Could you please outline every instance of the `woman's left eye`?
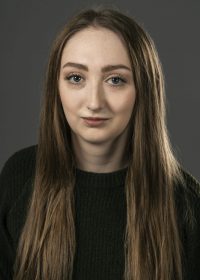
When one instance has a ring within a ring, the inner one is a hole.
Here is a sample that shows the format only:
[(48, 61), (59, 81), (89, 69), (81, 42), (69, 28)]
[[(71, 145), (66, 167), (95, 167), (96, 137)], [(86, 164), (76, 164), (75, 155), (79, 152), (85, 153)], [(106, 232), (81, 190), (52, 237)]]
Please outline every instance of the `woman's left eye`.
[[(115, 83), (110, 85), (112, 86), (121, 86), (125, 83), (127, 82), (122, 78), (119, 76), (114, 76), (110, 78), (109, 79), (109, 80), (112, 79), (112, 81)], [(120, 80), (120, 84), (119, 82)]]

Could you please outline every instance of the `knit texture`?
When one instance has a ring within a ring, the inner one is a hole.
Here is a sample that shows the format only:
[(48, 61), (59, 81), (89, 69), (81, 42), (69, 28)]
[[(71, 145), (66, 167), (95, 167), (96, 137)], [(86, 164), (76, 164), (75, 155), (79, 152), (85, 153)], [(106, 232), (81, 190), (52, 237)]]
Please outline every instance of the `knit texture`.
[(124, 263), (123, 247), (124, 235), (126, 212), (125, 201), (124, 182), (126, 173), (126, 169), (124, 169), (119, 171), (105, 174), (88, 172), (77, 170), (76, 199), (76, 219), (77, 241), (77, 251), (78, 253), (75, 260), (74, 275), (73, 279), (122, 279)]
[[(124, 243), (126, 219), (126, 202), (124, 186), (127, 168), (113, 172), (105, 173), (95, 173), (76, 169), (75, 200), (75, 207), (76, 211), (75, 219), (77, 247), (74, 264), (73, 275), (73, 280), (117, 280), (123, 279), (124, 267)], [(15, 258), (17, 245), (22, 227), (25, 221), (27, 204), (31, 194), (32, 190), (31, 178), (34, 176), (37, 145), (34, 145), (21, 150), (15, 153), (6, 161), (0, 175), (0, 279), (5, 280), (12, 280), (12, 270)], [(185, 277), (184, 279), (191, 280), (196, 280), (200, 279), (200, 184), (190, 173), (184, 172), (187, 183), (188, 197), (192, 202), (194, 212), (196, 219), (196, 224), (193, 230), (188, 230), (187, 223), (181, 222), (184, 227), (184, 248), (187, 259)], [(178, 199), (180, 214), (185, 209)]]

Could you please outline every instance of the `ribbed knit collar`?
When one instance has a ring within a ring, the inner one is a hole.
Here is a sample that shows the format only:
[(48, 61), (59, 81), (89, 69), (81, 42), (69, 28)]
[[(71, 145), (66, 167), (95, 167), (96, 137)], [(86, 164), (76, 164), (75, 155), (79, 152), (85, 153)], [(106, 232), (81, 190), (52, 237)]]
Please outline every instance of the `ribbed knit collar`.
[(77, 168), (76, 169), (76, 184), (79, 186), (96, 187), (100, 188), (101, 187), (106, 187), (108, 188), (113, 187), (120, 186), (124, 185), (127, 171), (128, 167), (121, 169), (113, 172), (103, 173), (98, 173), (87, 171), (81, 170)]

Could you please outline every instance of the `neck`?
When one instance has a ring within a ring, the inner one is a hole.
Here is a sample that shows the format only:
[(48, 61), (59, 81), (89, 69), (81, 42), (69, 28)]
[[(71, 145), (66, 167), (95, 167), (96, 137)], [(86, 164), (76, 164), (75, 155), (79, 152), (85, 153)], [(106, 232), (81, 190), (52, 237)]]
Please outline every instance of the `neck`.
[(113, 142), (105, 143), (101, 144), (97, 143), (96, 144), (83, 141), (77, 141), (78, 138), (72, 137), (73, 148), (76, 160), (76, 164), (78, 168), (82, 170), (87, 171), (98, 173), (113, 172), (124, 168), (128, 166), (127, 156), (124, 151), (125, 151), (125, 145), (124, 140), (119, 138)]

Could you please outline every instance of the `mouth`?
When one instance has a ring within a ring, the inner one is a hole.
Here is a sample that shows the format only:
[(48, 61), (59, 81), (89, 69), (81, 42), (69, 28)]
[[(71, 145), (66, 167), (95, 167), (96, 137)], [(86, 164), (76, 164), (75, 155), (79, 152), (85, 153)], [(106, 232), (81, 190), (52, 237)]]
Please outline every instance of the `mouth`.
[(83, 119), (96, 121), (103, 120), (108, 120), (108, 118), (104, 118), (92, 117), (83, 117)]
[(87, 126), (94, 127), (98, 126), (103, 125), (105, 124), (107, 120), (110, 120), (107, 118), (90, 118), (92, 117), (87, 118), (83, 117), (85, 118), (81, 118), (85, 121), (84, 122)]

